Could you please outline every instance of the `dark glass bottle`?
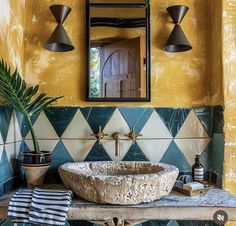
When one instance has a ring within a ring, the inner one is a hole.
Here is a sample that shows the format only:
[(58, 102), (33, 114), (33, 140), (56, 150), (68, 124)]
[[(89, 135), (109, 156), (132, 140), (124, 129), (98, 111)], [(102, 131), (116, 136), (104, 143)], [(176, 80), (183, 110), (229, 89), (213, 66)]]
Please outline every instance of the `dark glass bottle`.
[(196, 155), (195, 162), (192, 167), (192, 176), (194, 181), (201, 182), (202, 184), (204, 177), (204, 170), (203, 166), (200, 162), (200, 155)]

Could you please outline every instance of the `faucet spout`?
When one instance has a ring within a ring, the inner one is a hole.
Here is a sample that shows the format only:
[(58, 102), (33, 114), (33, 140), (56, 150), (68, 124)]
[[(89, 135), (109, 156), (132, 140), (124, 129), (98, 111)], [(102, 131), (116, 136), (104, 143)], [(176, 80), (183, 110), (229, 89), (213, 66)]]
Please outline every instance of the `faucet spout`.
[(121, 156), (120, 155), (120, 133), (118, 132), (114, 132), (112, 136), (115, 141), (115, 157)]

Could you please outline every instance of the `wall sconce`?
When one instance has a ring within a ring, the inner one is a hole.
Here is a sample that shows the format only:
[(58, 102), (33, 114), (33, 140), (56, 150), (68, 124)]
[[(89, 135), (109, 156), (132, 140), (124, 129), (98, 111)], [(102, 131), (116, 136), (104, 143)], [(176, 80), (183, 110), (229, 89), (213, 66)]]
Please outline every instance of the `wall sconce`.
[(167, 8), (167, 10), (173, 21), (175, 25), (173, 30), (170, 35), (165, 46), (163, 48), (164, 51), (171, 52), (182, 52), (187, 51), (192, 49), (192, 47), (186, 37), (180, 25), (180, 24), (183, 19), (189, 8), (187, 6), (181, 5), (175, 5)]
[(71, 42), (70, 39), (67, 34), (65, 28), (64, 30), (63, 24), (65, 20), (69, 14), (71, 10), (71, 8), (63, 5), (52, 5), (49, 7), (56, 20), (58, 23), (57, 27), (56, 28), (50, 37), (48, 41), (44, 46), (47, 49), (51, 51), (59, 52), (63, 52), (70, 51), (74, 49), (74, 47)]

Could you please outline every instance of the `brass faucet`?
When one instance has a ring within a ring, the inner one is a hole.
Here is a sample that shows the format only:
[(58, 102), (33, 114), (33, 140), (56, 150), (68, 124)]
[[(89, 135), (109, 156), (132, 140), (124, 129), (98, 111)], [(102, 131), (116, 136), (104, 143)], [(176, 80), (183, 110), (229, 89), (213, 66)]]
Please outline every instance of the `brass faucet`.
[(142, 136), (142, 134), (136, 134), (134, 127), (132, 127), (130, 133), (125, 135), (126, 136), (132, 140), (133, 142), (136, 141), (138, 136)]
[(115, 139), (115, 157), (118, 157), (120, 154), (120, 133), (118, 132), (114, 132), (112, 135), (113, 139)]
[(101, 144), (101, 140), (106, 136), (108, 136), (108, 134), (105, 134), (102, 130), (101, 126), (99, 126), (99, 130), (98, 133), (94, 134), (90, 134), (91, 136), (95, 136), (99, 143), (100, 146)]

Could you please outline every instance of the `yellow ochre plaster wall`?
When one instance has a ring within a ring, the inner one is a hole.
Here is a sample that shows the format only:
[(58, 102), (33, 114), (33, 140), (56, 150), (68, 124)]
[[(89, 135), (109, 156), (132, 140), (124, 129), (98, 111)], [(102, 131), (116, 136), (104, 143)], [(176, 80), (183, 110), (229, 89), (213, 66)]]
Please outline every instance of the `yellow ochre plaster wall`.
[(236, 38), (236, 0), (225, 0), (223, 6), (223, 28), (224, 32), (223, 39), (223, 55), (224, 63), (223, 67), (224, 69), (223, 73), (224, 99), (225, 109), (224, 116), (225, 124), (224, 128), (225, 138), (225, 149), (224, 156), (225, 160), (224, 169), (224, 187), (235, 195), (236, 195)]
[[(179, 0), (177, 3), (176, 0), (151, 0), (151, 75), (152, 85), (151, 89), (152, 101), (149, 103), (125, 103), (125, 105), (132, 106), (164, 106), (175, 107), (182, 106), (186, 107), (199, 106), (205, 106), (222, 104), (222, 91), (218, 88), (221, 83), (221, 73), (216, 72), (213, 76), (211, 72), (211, 51), (210, 47), (211, 27), (211, 20), (205, 19), (209, 17), (209, 8), (214, 0)], [(113, 105), (124, 105), (124, 103), (93, 103), (85, 102), (86, 77), (85, 56), (86, 58), (85, 7), (85, 0), (46, 0), (42, 1), (38, 0), (27, 0), (26, 5), (25, 48), (25, 70), (24, 77), (29, 84), (33, 85), (37, 84), (41, 85), (41, 90), (51, 95), (62, 95), (65, 97), (57, 104), (61, 106)], [(64, 4), (70, 6), (72, 10), (64, 25), (75, 47), (75, 51), (64, 53), (59, 53), (51, 52), (43, 48), (43, 44), (46, 42), (56, 25), (56, 23), (48, 7), (52, 4)], [(194, 47), (192, 51), (181, 53), (169, 53), (165, 52), (161, 49), (173, 28), (173, 24), (166, 11), (167, 7), (176, 3), (187, 5), (190, 9), (183, 21), (182, 26), (189, 40)], [(210, 84), (212, 77), (214, 77), (214, 81), (217, 86)]]
[(24, 17), (25, 0), (0, 0), (0, 7), (1, 11), (0, 16), (0, 58), (2, 58), (9, 64), (11, 68), (17, 68), (21, 74), (24, 70), (24, 25), (25, 15)]

